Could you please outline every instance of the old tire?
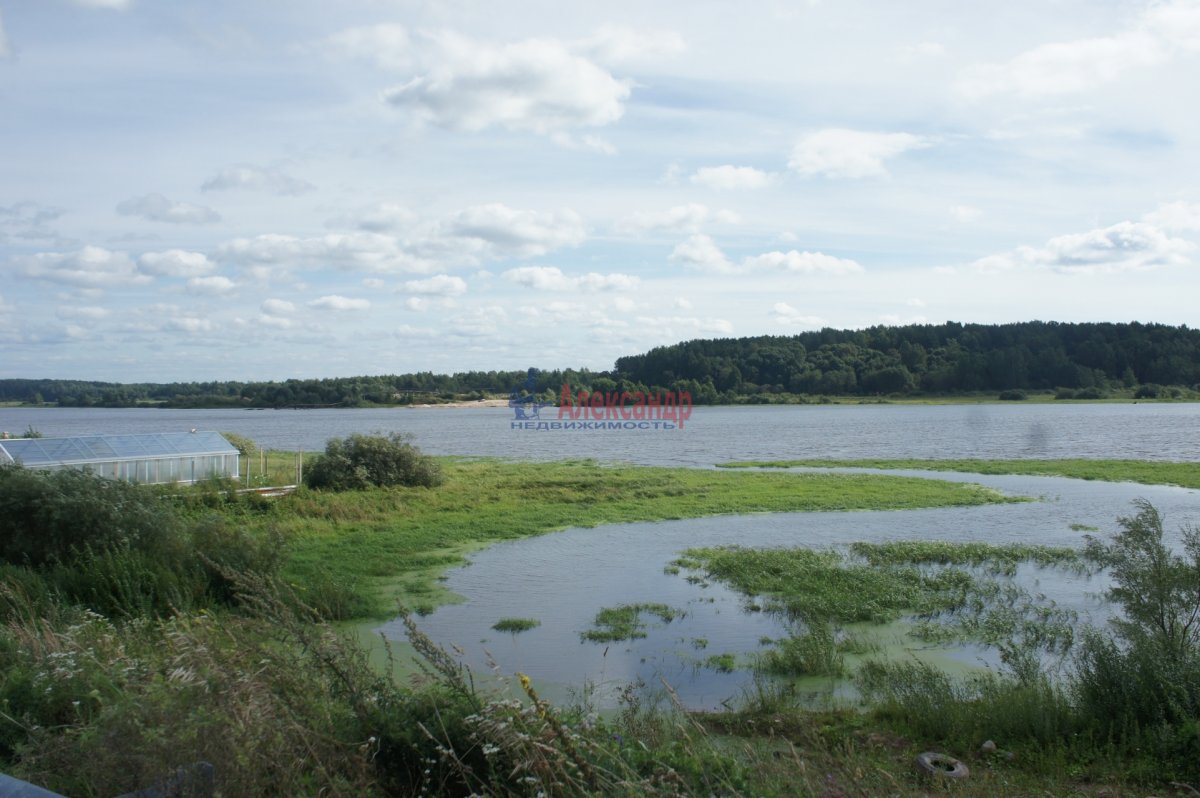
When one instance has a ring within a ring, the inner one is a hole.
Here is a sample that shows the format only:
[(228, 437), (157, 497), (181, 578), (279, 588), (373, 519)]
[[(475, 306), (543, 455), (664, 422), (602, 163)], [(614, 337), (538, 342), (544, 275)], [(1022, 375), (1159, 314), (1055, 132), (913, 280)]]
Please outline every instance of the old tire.
[(919, 771), (949, 779), (966, 779), (969, 775), (969, 769), (963, 762), (947, 755), (935, 752), (924, 752), (917, 756), (915, 763)]

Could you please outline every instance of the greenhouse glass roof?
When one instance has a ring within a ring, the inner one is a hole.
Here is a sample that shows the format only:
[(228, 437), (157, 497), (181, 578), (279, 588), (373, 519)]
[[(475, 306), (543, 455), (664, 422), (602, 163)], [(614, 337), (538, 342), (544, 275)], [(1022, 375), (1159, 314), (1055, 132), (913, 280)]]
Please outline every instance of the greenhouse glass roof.
[(237, 450), (219, 432), (202, 431), (196, 432), (82, 436), (57, 438), (0, 439), (0, 462), (19, 462), (28, 467), (103, 461), (134, 460), (224, 454), (236, 454)]

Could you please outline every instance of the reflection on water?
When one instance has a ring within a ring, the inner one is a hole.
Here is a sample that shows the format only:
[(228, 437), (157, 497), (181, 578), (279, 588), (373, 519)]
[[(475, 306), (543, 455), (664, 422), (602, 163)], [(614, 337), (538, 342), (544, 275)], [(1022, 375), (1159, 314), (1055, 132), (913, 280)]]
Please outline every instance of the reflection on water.
[[(544, 683), (593, 686), (596, 703), (611, 705), (621, 687), (639, 679), (652, 686), (665, 677), (689, 707), (711, 708), (736, 697), (750, 685), (749, 672), (720, 673), (697, 665), (704, 657), (729, 652), (744, 658), (762, 649), (761, 638), (777, 638), (788, 632), (774, 614), (744, 611), (744, 598), (717, 582), (694, 584), (662, 570), (686, 548), (732, 544), (753, 547), (806, 546), (820, 548), (845, 546), (852, 542), (910, 539), (1081, 546), (1085, 533), (1070, 528), (1073, 523), (1097, 527), (1105, 534), (1116, 530), (1115, 518), (1132, 513), (1131, 500), (1143, 496), (1160, 508), (1173, 535), (1185, 519), (1200, 520), (1200, 493), (1194, 490), (1041, 477), (969, 475), (908, 471), (898, 473), (981, 483), (1014, 494), (1041, 497), (1032, 503), (903, 511), (758, 514), (578, 529), (493, 546), (473, 556), (469, 566), (450, 572), (447, 587), (466, 598), (464, 603), (440, 608), (418, 623), (440, 644), (462, 646), (469, 666), (482, 669), (490, 654), (504, 674), (519, 670)], [(1032, 592), (1078, 612), (1083, 622), (1103, 622), (1106, 616), (1097, 597), (1107, 583), (1059, 570), (1046, 570), (1026, 565), (1018, 571), (1018, 580)], [(600, 608), (640, 602), (661, 602), (687, 612), (666, 625), (648, 618), (647, 638), (606, 645), (580, 641)], [(538, 618), (541, 627), (513, 636), (489, 629), (500, 617)], [(945, 652), (949, 658), (972, 665), (996, 659), (973, 645)], [(896, 647), (916, 651), (932, 647), (914, 639), (900, 638)], [(382, 626), (387, 637), (403, 638), (399, 623)], [(708, 640), (702, 651), (693, 642)]]

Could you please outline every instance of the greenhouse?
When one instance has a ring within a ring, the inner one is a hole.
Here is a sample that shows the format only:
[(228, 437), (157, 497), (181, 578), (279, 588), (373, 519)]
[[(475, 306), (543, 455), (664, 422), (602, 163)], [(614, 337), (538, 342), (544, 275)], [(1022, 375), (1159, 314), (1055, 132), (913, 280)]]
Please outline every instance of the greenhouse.
[(145, 483), (191, 483), (213, 477), (237, 477), (239, 473), (239, 451), (218, 432), (194, 431), (188, 432), (77, 436), (78, 437), (0, 439), (0, 464), (16, 463), (35, 470), (79, 469), (108, 478)]

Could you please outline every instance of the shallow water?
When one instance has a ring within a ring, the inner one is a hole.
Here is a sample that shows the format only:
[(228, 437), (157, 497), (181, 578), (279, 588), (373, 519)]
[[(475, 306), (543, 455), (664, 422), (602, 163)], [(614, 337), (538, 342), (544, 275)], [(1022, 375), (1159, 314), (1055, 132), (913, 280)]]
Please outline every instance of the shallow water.
[[(1116, 530), (1115, 518), (1132, 513), (1131, 501), (1143, 496), (1160, 509), (1172, 534), (1186, 518), (1200, 523), (1200, 492), (1188, 489), (1043, 477), (1001, 476), (906, 471), (893, 473), (979, 483), (1016, 495), (1040, 497), (1029, 503), (917, 510), (759, 514), (576, 529), (495, 545), (472, 556), (470, 565), (449, 572), (447, 587), (465, 598), (465, 603), (441, 607), (418, 622), (439, 644), (460, 646), (470, 667), (484, 671), (492, 659), (502, 673), (525, 672), (541, 684), (591, 686), (594, 703), (611, 707), (623, 685), (640, 680), (654, 688), (665, 678), (689, 708), (715, 708), (738, 697), (751, 683), (750, 672), (720, 673), (696, 664), (706, 656), (731, 652), (743, 658), (761, 649), (760, 638), (786, 635), (782, 621), (768, 613), (744, 611), (745, 599), (719, 583), (694, 584), (662, 570), (686, 548), (734, 544), (750, 547), (839, 547), (857, 541), (877, 542), (910, 539), (1081, 546), (1086, 533), (1070, 529), (1071, 523), (1098, 527), (1104, 533)], [(1057, 570), (1021, 566), (1017, 580), (1027, 588), (1080, 613), (1081, 620), (1102, 623), (1108, 615), (1097, 596), (1108, 583)], [(580, 640), (600, 608), (639, 602), (661, 602), (687, 612), (667, 625), (647, 617), (647, 638), (604, 645)], [(996, 665), (995, 655), (973, 645), (935, 652), (963, 663)], [(542, 626), (514, 636), (489, 629), (502, 616), (540, 619)], [(403, 628), (395, 621), (380, 628), (386, 636), (403, 639)], [(915, 651), (936, 648), (907, 638), (898, 647)], [(691, 641), (702, 638), (709, 642), (701, 651)]]

